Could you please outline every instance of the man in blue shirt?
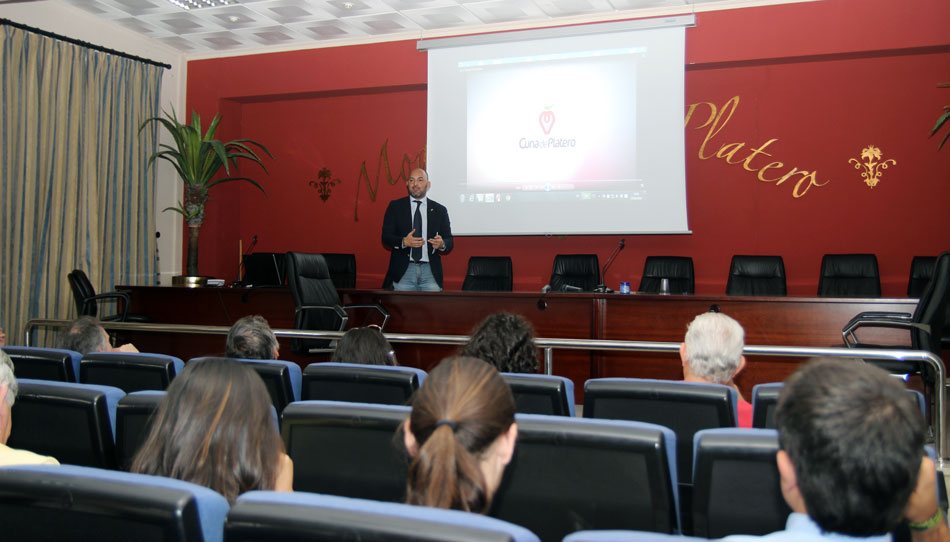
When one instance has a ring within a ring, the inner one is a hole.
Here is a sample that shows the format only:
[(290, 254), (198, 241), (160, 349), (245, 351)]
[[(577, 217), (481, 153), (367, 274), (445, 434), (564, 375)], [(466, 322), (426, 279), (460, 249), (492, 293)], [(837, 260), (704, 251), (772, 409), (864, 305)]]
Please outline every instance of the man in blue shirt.
[(908, 522), (914, 542), (944, 542), (950, 538), (945, 521), (936, 501), (934, 464), (923, 451), (925, 424), (919, 409), (902, 383), (879, 368), (857, 360), (819, 359), (808, 362), (786, 380), (776, 411), (780, 450), (777, 455), (782, 494), (792, 510), (784, 530), (761, 537), (737, 535), (724, 538), (727, 542), (773, 541), (780, 542), (861, 540), (867, 542), (885, 542), (891, 539), (889, 534), (903, 520)]

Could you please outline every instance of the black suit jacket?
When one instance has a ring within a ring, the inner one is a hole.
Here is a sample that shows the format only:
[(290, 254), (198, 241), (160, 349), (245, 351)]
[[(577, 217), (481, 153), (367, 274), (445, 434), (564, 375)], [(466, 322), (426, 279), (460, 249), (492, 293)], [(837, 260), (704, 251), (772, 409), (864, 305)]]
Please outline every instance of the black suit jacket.
[[(402, 246), (402, 240), (412, 229), (410, 196), (390, 201), (384, 216), (382, 231), (382, 243), (392, 250), (384, 286), (389, 287), (391, 283), (400, 280), (408, 268), (411, 248)], [(439, 286), (443, 288), (443, 271), (441, 261), (441, 255), (450, 251), (454, 245), (448, 213), (445, 207), (429, 198), (427, 202), (427, 234), (430, 239), (438, 233), (445, 243), (445, 251), (436, 250), (427, 242), (425, 247), (429, 252), (429, 262), (432, 273)]]

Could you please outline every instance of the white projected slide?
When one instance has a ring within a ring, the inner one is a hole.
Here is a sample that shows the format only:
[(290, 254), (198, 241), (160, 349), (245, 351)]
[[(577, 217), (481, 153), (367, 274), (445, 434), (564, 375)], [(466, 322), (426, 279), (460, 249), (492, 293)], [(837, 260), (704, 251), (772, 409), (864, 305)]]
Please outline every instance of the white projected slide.
[(684, 154), (683, 94), (684, 28), (678, 27), (429, 49), (428, 120), (428, 169), (432, 183), (431, 196), (448, 206), (455, 235), (597, 234), (602, 233), (687, 233)]

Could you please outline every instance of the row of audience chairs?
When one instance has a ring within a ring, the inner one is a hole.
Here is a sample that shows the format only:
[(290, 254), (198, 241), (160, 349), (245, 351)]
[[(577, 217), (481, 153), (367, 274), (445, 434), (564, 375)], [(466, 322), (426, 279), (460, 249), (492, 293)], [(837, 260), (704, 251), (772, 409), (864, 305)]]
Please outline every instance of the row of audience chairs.
[[(574, 419), (535, 415), (518, 415), (519, 437), (516, 454), (495, 497), (490, 516), (525, 528), (544, 540), (558, 541), (571, 532), (588, 529), (632, 529), (671, 533), (680, 532), (679, 505), (674, 455), (675, 437), (668, 428), (634, 422)], [(288, 450), (295, 463), (295, 491), (338, 496), (333, 501), (360, 499), (358, 508), (409, 511), (399, 503), (404, 497), (407, 458), (400, 439), (394, 437), (392, 415), (397, 412), (402, 420), (409, 412), (405, 407), (329, 402), (302, 402), (300, 414), (310, 409), (310, 421), (284, 425), (284, 438), (292, 440)], [(696, 488), (694, 506), (689, 510), (698, 535), (715, 537), (736, 533), (760, 534), (781, 528), (788, 511), (781, 498), (774, 459), (778, 438), (773, 430), (705, 430), (697, 438)], [(15, 483), (20, 489), (12, 489), (8, 469), (0, 469), (0, 515), (7, 517), (11, 505), (20, 507), (17, 516), (33, 518), (67, 502), (75, 510), (88, 510), (65, 481), (56, 481), (55, 476), (95, 471), (97, 478), (128, 480), (152, 477), (80, 467), (38, 468)], [(294, 493), (273, 504), (274, 529), (294, 525), (291, 531), (275, 531), (263, 539), (294, 540), (313, 529), (314, 525), (296, 520), (309, 514), (293, 509), (324, 497)], [(117, 499), (126, 499), (126, 513), (135, 514), (146, 505), (140, 501), (156, 492), (125, 488)], [(99, 482), (87, 482), (87, 491), (93, 491), (98, 506), (104, 506), (113, 487)], [(19, 532), (34, 532), (29, 525), (5, 526), (5, 540)], [(65, 522), (62, 516), (58, 522), (38, 522), (43, 530)], [(115, 517), (103, 520), (120, 526)], [(314, 441), (308, 450), (303, 445), (309, 440)], [(335, 422), (344, 417), (350, 425)], [(57, 538), (37, 536), (33, 540)], [(62, 496), (69, 489), (69, 500)]]
[[(877, 257), (873, 254), (825, 254), (822, 259), (817, 294), (823, 297), (881, 297), (881, 289)], [(786, 296), (787, 288), (785, 267), (782, 256), (752, 255), (734, 255), (731, 262), (726, 289), (726, 295), (767, 296)], [(693, 258), (677, 256), (647, 256), (638, 290), (643, 293), (659, 293), (662, 279), (668, 279), (670, 294), (695, 294)], [(555, 257), (549, 284), (553, 291), (563, 291), (566, 286), (592, 292), (602, 282), (598, 256), (593, 254), (562, 254)], [(512, 263), (510, 257), (470, 257), (462, 289), (480, 291), (512, 291)], [(933, 273), (936, 257), (915, 256), (912, 260), (907, 292), (908, 297), (919, 297)]]

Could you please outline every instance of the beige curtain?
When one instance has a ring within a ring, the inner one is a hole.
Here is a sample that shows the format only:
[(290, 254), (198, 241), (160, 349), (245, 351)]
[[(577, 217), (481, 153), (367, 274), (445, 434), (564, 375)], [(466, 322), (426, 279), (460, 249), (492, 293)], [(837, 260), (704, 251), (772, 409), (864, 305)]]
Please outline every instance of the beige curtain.
[[(159, 115), (159, 92), (162, 67), (85, 47), (2, 23), (0, 67), (0, 259), (0, 325), (7, 333), (7, 344), (24, 344), (25, 323), (32, 318), (71, 319), (78, 315), (66, 276), (73, 268), (86, 271), (98, 292), (111, 291), (118, 284), (154, 284), (156, 271), (154, 202), (155, 171), (145, 165), (157, 146), (157, 128), (138, 129), (147, 118)], [(54, 337), (40, 335), (40, 346), (53, 346)]]

